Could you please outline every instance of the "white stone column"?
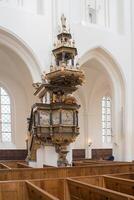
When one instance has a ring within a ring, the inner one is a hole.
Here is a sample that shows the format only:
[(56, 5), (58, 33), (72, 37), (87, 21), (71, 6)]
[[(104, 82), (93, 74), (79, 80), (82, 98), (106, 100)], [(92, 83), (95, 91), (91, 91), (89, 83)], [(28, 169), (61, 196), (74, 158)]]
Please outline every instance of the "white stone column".
[(71, 165), (72, 163), (72, 155), (73, 143), (69, 145), (68, 144), (67, 150), (69, 151), (67, 155), (67, 159), (69, 164)]

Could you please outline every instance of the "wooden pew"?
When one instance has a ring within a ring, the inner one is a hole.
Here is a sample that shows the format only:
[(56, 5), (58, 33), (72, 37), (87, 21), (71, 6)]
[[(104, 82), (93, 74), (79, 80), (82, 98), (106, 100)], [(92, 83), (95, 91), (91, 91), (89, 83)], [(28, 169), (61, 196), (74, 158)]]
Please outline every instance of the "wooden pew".
[(44, 190), (56, 197), (61, 200), (65, 199), (65, 179), (58, 178), (60, 179), (52, 179), (36, 180), (30, 180), (31, 183)]
[(103, 175), (101, 176), (78, 177), (73, 178), (61, 179), (50, 179), (40, 180), (18, 181), (8, 181), (0, 182), (0, 200), (6, 200), (10, 197), (10, 200), (90, 200), (134, 200), (134, 187), (134, 180), (128, 180), (120, 178), (115, 177), (111, 175)]
[[(66, 180), (60, 179), (48, 179), (46, 180), (42, 180), (28, 181), (0, 182), (0, 199), (2, 200), (6, 200), (9, 198), (12, 200), (59, 200), (76, 200), (88, 200), (86, 199), (95, 200), (109, 199), (115, 200), (113, 199), (119, 200), (123, 200), (127, 199), (131, 200), (134, 199), (134, 197), (128, 195), (124, 195), (120, 193), (112, 191), (113, 189), (114, 188), (107, 189), (87, 184), (78, 182), (80, 181), (75, 181), (71, 179), (67, 179), (68, 189), (68, 191), (65, 191), (65, 186), (64, 181)], [(57, 191), (55, 191), (55, 189), (60, 191), (61, 195), (57, 198)], [(107, 176), (103, 177), (103, 176), (100, 177), (107, 178)], [(88, 178), (92, 178), (94, 177), (90, 177)]]
[(27, 191), (25, 187), (25, 183), (21, 181), (17, 182), (15, 181), (13, 182), (0, 182), (0, 200), (9, 200), (7, 199), (14, 200), (29, 200), (28, 197)]
[(82, 183), (78, 181), (70, 179), (67, 179), (68, 188), (69, 196), (68, 200), (101, 200), (133, 200), (134, 198), (133, 196), (124, 194), (114, 191), (96, 186), (84, 183)]
[(84, 166), (88, 165), (101, 164), (116, 164), (114, 165), (118, 164), (132, 163), (130, 162), (125, 162), (113, 161), (99, 160), (91, 160), (85, 159), (83, 160), (73, 161), (73, 166)]
[(104, 187), (104, 180), (103, 176), (97, 176), (99, 175), (95, 176), (87, 176), (75, 177), (71, 178), (71, 179), (79, 181), (85, 183), (97, 186), (102, 187)]
[(66, 169), (66, 175), (67, 173), (66, 177), (81, 176), (97, 175), (118, 173), (122, 173), (129, 172), (134, 170), (133, 165), (132, 163), (128, 163), (122, 164), (123, 163), (119, 163), (115, 165), (114, 164), (110, 164), (104, 165), (106, 164), (101, 164), (86, 166), (71, 167)]
[(34, 185), (28, 181), (15, 181), (11, 182), (0, 182), (0, 200), (8, 200), (6, 199), (15, 200), (59, 200), (59, 199), (53, 196), (47, 192), (42, 190), (42, 189)]
[(43, 168), (47, 168), (45, 167), (49, 168), (47, 167), (54, 168), (58, 168), (55, 166), (47, 165), (43, 164)]
[(121, 178), (126, 179), (134, 180), (134, 173), (130, 172), (132, 173), (129, 172), (128, 173), (124, 173), (114, 174), (112, 176)]
[(72, 178), (75, 180), (85, 183), (93, 185), (100, 187), (105, 188), (116, 191), (127, 194), (132, 195), (134, 195), (134, 180), (131, 180), (120, 178), (115, 177), (111, 175), (105, 175), (101, 176), (94, 176), (78, 177)]
[(21, 163), (25, 164), (27, 163), (23, 160), (19, 161), (21, 160), (17, 161), (19, 160), (11, 160), (13, 161), (9, 160), (5, 160), (7, 161), (1, 161), (1, 163), (9, 167), (10, 168), (15, 169), (13, 168), (18, 168), (18, 165), (16, 164)]
[(89, 166), (73, 167), (54, 168), (32, 168), (14, 169), (8, 170), (6, 169), (0, 170), (0, 181), (11, 180), (25, 180), (36, 179), (55, 178), (63, 178), (67, 177), (84, 176), (97, 175), (110, 174), (123, 173), (128, 172), (130, 173), (134, 171), (134, 163), (132, 164), (133, 163), (125, 164), (117, 164), (116, 166), (111, 164), (107, 165), (93, 165)]
[(127, 194), (132, 195), (134, 196), (134, 180), (129, 180), (121, 178), (114, 177), (110, 176), (105, 176), (107, 175), (103, 176), (104, 186), (105, 188), (112, 189), (112, 190)]
[(45, 191), (44, 191), (40, 188), (36, 186), (28, 181), (24, 182), (26, 183), (26, 185), (28, 192), (28, 196), (29, 198), (27, 199), (32, 200), (60, 200), (47, 192)]
[(28, 165), (24, 163), (17, 162), (17, 168), (33, 168)]
[(2, 163), (0, 163), (0, 169), (12, 169), (6, 165)]

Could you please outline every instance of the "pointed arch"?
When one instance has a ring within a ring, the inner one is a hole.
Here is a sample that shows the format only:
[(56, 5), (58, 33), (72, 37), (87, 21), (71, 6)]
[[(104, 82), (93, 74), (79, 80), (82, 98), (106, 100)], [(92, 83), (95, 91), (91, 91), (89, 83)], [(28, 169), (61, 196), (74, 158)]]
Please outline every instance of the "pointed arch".
[[(112, 115), (114, 120), (113, 121), (113, 130), (114, 140), (113, 144), (114, 154), (117, 160), (121, 160), (125, 159), (124, 155), (124, 147), (123, 149), (124, 144), (124, 140), (125, 126), (124, 127), (123, 122), (125, 119), (125, 113), (126, 93), (126, 81), (123, 73), (119, 64), (118, 63), (108, 51), (101, 47), (96, 47), (92, 49), (91, 49), (83, 55), (80, 59), (80, 65), (82, 69), (85, 69), (91, 67), (90, 63), (93, 62), (106, 74), (111, 86), (113, 94), (113, 113)], [(98, 83), (99, 86), (99, 81), (95, 79), (96, 83), (96, 88)], [(93, 104), (86, 105), (88, 109)], [(93, 99), (93, 92), (92, 90), (92, 96), (91, 94), (90, 98)], [(94, 67), (96, 67), (95, 65), (94, 63)], [(89, 123), (88, 121), (87, 124)]]
[(30, 48), (26, 42), (25, 42), (19, 37), (15, 34), (9, 30), (2, 27), (0, 27), (0, 44), (1, 44), (9, 48), (17, 54), (23, 61), (26, 65), (28, 69), (29, 70), (33, 80), (33, 82), (39, 81), (40, 79), (41, 69), (41, 65), (37, 57), (34, 53), (32, 49)]

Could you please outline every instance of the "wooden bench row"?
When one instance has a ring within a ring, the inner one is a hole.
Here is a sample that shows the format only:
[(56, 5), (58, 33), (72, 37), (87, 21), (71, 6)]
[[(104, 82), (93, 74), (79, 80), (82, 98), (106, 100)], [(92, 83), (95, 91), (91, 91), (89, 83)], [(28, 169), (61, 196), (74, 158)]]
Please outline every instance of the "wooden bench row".
[[(75, 180), (79, 182), (95, 186), (102, 188), (108, 189), (122, 193), (130, 195), (134, 195), (134, 178), (133, 180), (131, 179), (127, 179), (129, 178), (125, 179), (120, 177), (120, 174), (118, 178), (117, 175), (103, 175), (101, 176), (94, 176), (78, 177), (72, 178)], [(130, 173), (129, 175), (131, 175)]]
[(111, 174), (133, 172), (134, 170), (134, 163), (125, 164), (127, 163), (123, 164), (119, 164), (115, 165), (114, 164), (100, 165), (82, 166), (76, 167), (72, 167), (54, 168), (49, 167), (43, 168), (30, 168), (16, 169), (6, 169), (0, 170), (0, 181), (11, 180), (20, 180), (35, 179), (54, 178), (63, 178), (70, 177), (85, 176), (94, 175)]
[(134, 199), (134, 196), (126, 194), (121, 193), (110, 189), (104, 188), (99, 187), (94, 185), (83, 183), (75, 180), (68, 179), (68, 187), (70, 198), (68, 199), (75, 200), (108, 200), (130, 200)]
[(84, 166), (88, 165), (101, 164), (116, 164), (114, 165), (119, 164), (130, 163), (132, 162), (125, 162), (113, 161), (99, 160), (84, 159), (82, 160), (73, 161), (73, 166)]
[[(95, 200), (129, 200), (134, 199), (134, 179), (128, 180), (123, 180), (125, 179), (114, 177), (117, 175), (102, 175), (100, 176), (79, 177), (63, 179), (54, 179), (36, 180), (32, 180), (31, 182), (38, 187), (46, 191), (57, 198), (61, 200), (90, 200), (88, 199)], [(131, 175), (134, 174), (134, 173), (131, 173)]]
[[(27, 164), (26, 161), (22, 160), (23, 161), (9, 161), (5, 160), (7, 161), (1, 161), (0, 164), (0, 170), (3, 169), (8, 169), (23, 168), (33, 168)], [(50, 168), (48, 167), (54, 168), (54, 166), (46, 165), (44, 163), (43, 168), (47, 168), (45, 167)]]
[(22, 168), (33, 168), (31, 167), (24, 161), (1, 161), (0, 164), (0, 170), (3, 169), (7, 169)]
[(109, 175), (106, 175), (102, 176), (96, 176), (82, 177), (62, 179), (52, 179), (36, 180), (20, 181), (0, 182), (0, 200), (6, 200), (10, 197), (10, 200), (134, 200), (134, 180), (126, 180)]
[(0, 172), (0, 200), (6, 200), (10, 197), (10, 200), (90, 200), (134, 200), (134, 163), (118, 163), (100, 164), (85, 166), (54, 168), (49, 167), (43, 168), (26, 168), (25, 165), (25, 163), (18, 163), (21, 167), (25, 167), (25, 168), (10, 168), (12, 167), (5, 168), (5, 164), (4, 162), (0, 164), (2, 169)]

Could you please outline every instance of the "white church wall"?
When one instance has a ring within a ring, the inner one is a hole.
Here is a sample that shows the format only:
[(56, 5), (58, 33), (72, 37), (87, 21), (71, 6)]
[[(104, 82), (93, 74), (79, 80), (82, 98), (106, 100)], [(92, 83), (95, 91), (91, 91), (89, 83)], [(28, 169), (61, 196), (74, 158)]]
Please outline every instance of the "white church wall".
[[(94, 90), (94, 94), (91, 101), (89, 105), (89, 111), (90, 115), (89, 120), (89, 137), (92, 142), (92, 148), (111, 148), (113, 147), (112, 143), (103, 143), (102, 138), (102, 109), (101, 105), (102, 97), (105, 96), (111, 96), (110, 91), (110, 87), (108, 90), (107, 88), (109, 87), (109, 83), (107, 82), (104, 83), (104, 77), (103, 76), (103, 81), (99, 83), (98, 90), (97, 87), (95, 92)], [(102, 84), (103, 82), (103, 85), (100, 84)]]
[(12, 8), (21, 9), (24, 11), (31, 12), (29, 13), (36, 14), (43, 14), (44, 12), (44, 0), (1, 0), (0, 2), (0, 6), (3, 7), (8, 7)]
[[(47, 70), (50, 63), (51, 58), (50, 54), (53, 37), (52, 39), (52, 29), (51, 25), (53, 20), (55, 20), (55, 16), (51, 15), (52, 11), (52, 6), (50, 1), (46, 2), (45, 13), (42, 17), (24, 12), (23, 11), (8, 7), (0, 7), (0, 14), (1, 20), (0, 25), (12, 31), (26, 42), (33, 50), (37, 55), (41, 62), (41, 69), (46, 68)], [(66, 1), (58, 2), (58, 0), (54, 8), (56, 9), (58, 8), (56, 16), (56, 24), (60, 20), (60, 16), (63, 11), (70, 20), (71, 27), (75, 37), (78, 48), (80, 45), (79, 52), (79, 57), (85, 52), (94, 46), (102, 46), (111, 52), (115, 57), (119, 58), (120, 63), (119, 55), (122, 60), (125, 56), (120, 56), (124, 54), (124, 47), (128, 46), (127, 39), (126, 37), (122, 37), (114, 32), (114, 35), (111, 28), (111, 32), (105, 28), (101, 27), (86, 25), (79, 25), (82, 20), (78, 20), (79, 16), (78, 14), (81, 8), (82, 2), (79, 0), (79, 2), (70, 1), (67, 3)], [(71, 8), (76, 7), (75, 11), (79, 11), (76, 15), (77, 21), (75, 21), (73, 15), (71, 18), (68, 16), (71, 16), (69, 7), (71, 2), (72, 4)], [(113, 19), (113, 16), (116, 16), (114, 12), (118, 9), (113, 8), (117, 6), (112, 0), (112, 10), (113, 15), (111, 18)], [(120, 53), (118, 51), (120, 44), (122, 48), (119, 49), (123, 51)], [(83, 42), (83, 35), (85, 39), (85, 34), (87, 39)], [(42, 41), (44, 41), (44, 45), (42, 45)], [(45, 27), (47, 24), (47, 30)], [(8, 18), (5, 17), (8, 15)], [(76, 6), (77, 3), (77, 8)]]
[[(86, 156), (87, 158), (91, 158), (91, 149), (96, 148), (112, 148), (112, 143), (103, 143), (102, 140), (102, 114), (101, 101), (103, 96), (107, 95), (111, 96), (110, 88), (111, 82), (111, 80), (109, 80), (108, 76), (101, 65), (97, 61), (90, 59), (92, 60), (85, 64), (82, 68), (84, 71), (86, 75), (86, 80), (85, 85), (81, 88), (83, 89), (86, 103), (86, 114), (84, 120), (84, 134), (85, 142)], [(80, 132), (82, 135), (81, 129), (80, 127)]]
[(16, 122), (14, 124), (13, 122), (12, 133), (12, 143), (11, 143), (8, 145), (8, 143), (4, 143), (0, 144), (0, 148), (7, 148), (7, 145), (9, 149), (10, 148), (25, 148), (25, 142), (27, 129), (26, 128), (24, 120), (26, 117), (27, 109), (26, 111), (27, 103), (27, 99), (25, 95), (24, 95), (25, 93), (23, 89), (19, 86), (16, 81), (15, 81), (9, 76), (7, 74), (1, 73), (2, 77), (0, 77), (1, 79), (2, 84), (5, 85), (12, 94), (13, 98), (13, 102), (14, 104), (12, 107), (13, 116), (12, 120)]
[[(51, 30), (51, 17), (50, 13), (49, 2), (46, 9), (45, 16), (36, 15), (30, 14), (32, 13), (24, 12), (23, 10), (17, 9), (10, 7), (0, 7), (0, 15), (1, 19), (0, 26), (5, 28), (12, 32), (14, 34), (21, 38), (30, 47), (37, 56), (37, 57), (40, 61), (41, 65), (40, 67), (43, 72), (44, 66), (48, 69), (50, 62), (50, 58), (51, 58), (50, 54), (52, 37)], [(47, 24), (47, 30), (45, 27)], [(44, 44), (43, 46), (42, 44), (42, 40)]]
[[(50, 53), (53, 39), (52, 37), (56, 35), (56, 33), (51, 34), (57, 30), (56, 26), (62, 13), (65, 13), (73, 31), (75, 36), (78, 32), (81, 38), (86, 34), (87, 41), (91, 38), (93, 45), (97, 45), (96, 44), (95, 40), (99, 34), (102, 44), (103, 42), (103, 36), (106, 40), (107, 36), (113, 38), (113, 33), (110, 34), (109, 30), (105, 30), (105, 28), (99, 26), (93, 26), (89, 24), (85, 24), (84, 26), (79, 26), (83, 21), (84, 16), (86, 12), (86, 8), (83, 7), (86, 6), (86, 1), (79, 0), (75, 1), (67, 1), (65, 0), (61, 1), (59, 0), (54, 3), (54, 1), (48, 1), (46, 0), (44, 4), (45, 4), (44, 10), (44, 15), (35, 15), (31, 13), (25, 12), (25, 10), (21, 10), (18, 8), (14, 8), (14, 6), (0, 6), (0, 14), (1, 20), (0, 25), (8, 29), (17, 35), (25, 41), (33, 50), (37, 55), (41, 62), (41, 69), (46, 68), (47, 70), (51, 59)], [(117, 16), (117, 7), (116, 2), (112, 0), (110, 8), (113, 10), (109, 11), (112, 19)], [(29, 7), (32, 9), (30, 0), (23, 0), (22, 5)], [(36, 5), (36, 0), (32, 1), (32, 6)], [(114, 26), (116, 24), (115, 21), (120, 21), (115, 18), (113, 22)], [(76, 40), (77, 44), (81, 44), (81, 40)], [(81, 30), (74, 29), (75, 26)], [(113, 46), (112, 40), (111, 42), (108, 42)], [(111, 28), (111, 32), (115, 29)], [(88, 37), (87, 31), (90, 33)], [(44, 45), (42, 45), (42, 41), (44, 41)], [(101, 44), (98, 40), (97, 44)], [(88, 44), (91, 45), (90, 40)], [(55, 26), (54, 30), (52, 26)], [(91, 36), (93, 31), (93, 37)], [(47, 29), (45, 28), (47, 24)], [(117, 37), (115, 34), (115, 39)], [(86, 49), (84, 47), (84, 52)], [(119, 41), (119, 38), (116, 39)], [(101, 35), (103, 35), (102, 39)], [(82, 30), (85, 29), (85, 31)], [(121, 43), (122, 45), (122, 40)]]

